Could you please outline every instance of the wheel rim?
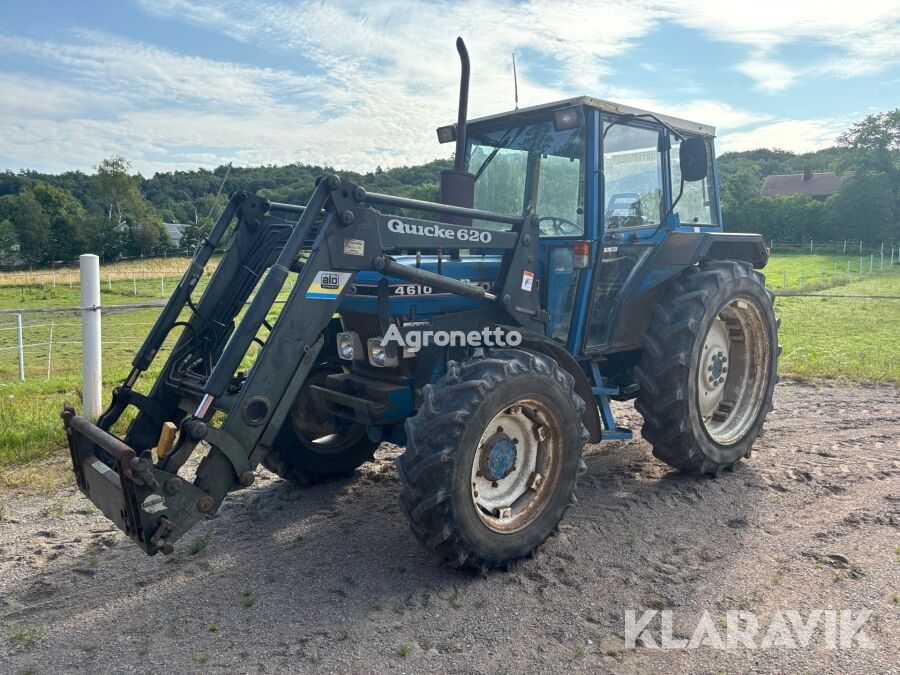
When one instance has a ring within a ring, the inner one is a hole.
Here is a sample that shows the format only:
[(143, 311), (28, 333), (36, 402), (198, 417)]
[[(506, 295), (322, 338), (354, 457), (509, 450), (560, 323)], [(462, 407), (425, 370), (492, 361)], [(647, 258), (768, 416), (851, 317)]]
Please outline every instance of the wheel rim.
[(742, 439), (758, 417), (765, 398), (770, 360), (769, 332), (762, 310), (751, 298), (740, 297), (732, 300), (721, 309), (705, 336), (698, 361), (697, 386), (700, 415), (707, 434), (719, 445), (733, 445)]
[[(350, 424), (345, 428), (339, 428), (332, 416), (319, 410), (312, 399), (309, 386), (305, 386), (295, 400), (291, 410), (291, 422), (294, 433), (300, 439), (314, 452), (324, 455), (333, 455), (342, 453), (357, 443), (366, 433), (365, 428), (359, 425)], [(329, 373), (320, 371), (309, 378), (308, 384), (322, 384)]]
[(562, 429), (557, 418), (543, 402), (532, 399), (519, 401), (495, 415), (482, 435), (475, 453), (471, 474), (471, 496), (475, 510), (482, 522), (494, 532), (508, 533), (520, 530), (532, 523), (541, 513), (554, 492), (559, 479), (562, 448)]

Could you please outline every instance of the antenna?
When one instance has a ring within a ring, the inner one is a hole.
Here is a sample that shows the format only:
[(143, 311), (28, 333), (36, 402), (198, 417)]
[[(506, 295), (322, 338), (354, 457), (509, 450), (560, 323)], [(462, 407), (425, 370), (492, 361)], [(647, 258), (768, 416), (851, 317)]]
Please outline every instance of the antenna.
[(513, 71), (514, 79), (514, 87), (515, 105), (515, 109), (518, 110), (518, 97), (517, 78), (516, 67), (515, 54), (513, 51), (512, 56)]

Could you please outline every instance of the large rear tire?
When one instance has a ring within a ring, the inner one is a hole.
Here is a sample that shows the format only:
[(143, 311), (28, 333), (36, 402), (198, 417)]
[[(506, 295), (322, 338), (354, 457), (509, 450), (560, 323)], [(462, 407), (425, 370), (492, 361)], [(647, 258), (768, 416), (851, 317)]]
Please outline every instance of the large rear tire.
[(744, 457), (749, 457), (772, 404), (773, 389), (777, 381), (778, 321), (773, 308), (774, 295), (765, 288), (763, 276), (748, 263), (737, 261), (707, 261), (687, 269), (669, 286), (662, 300), (653, 306), (650, 327), (642, 338), (643, 354), (635, 373), (640, 388), (635, 407), (644, 417), (643, 436), (653, 447), (653, 455), (681, 471), (718, 475), (723, 468), (731, 469)]
[(482, 570), (505, 565), (536, 550), (555, 529), (574, 498), (576, 478), (584, 467), (580, 452), (589, 435), (581, 422), (585, 404), (574, 390), (574, 379), (547, 356), (522, 350), (492, 350), (487, 357), (474, 357), (462, 363), (449, 362), (447, 373), (438, 383), (424, 387), (422, 406), (406, 423), (407, 447), (397, 466), (402, 480), (401, 505), (416, 536), (428, 549), (444, 557), (451, 565)]
[(362, 464), (372, 459), (379, 443), (369, 439), (364, 426), (350, 423), (339, 426), (329, 414), (317, 408), (310, 395), (310, 385), (323, 383), (329, 374), (342, 372), (340, 365), (325, 361), (314, 368), (293, 404), (290, 414), (283, 424), (274, 442), (272, 451), (264, 458), (263, 465), (278, 476), (302, 485), (310, 485), (349, 476)]

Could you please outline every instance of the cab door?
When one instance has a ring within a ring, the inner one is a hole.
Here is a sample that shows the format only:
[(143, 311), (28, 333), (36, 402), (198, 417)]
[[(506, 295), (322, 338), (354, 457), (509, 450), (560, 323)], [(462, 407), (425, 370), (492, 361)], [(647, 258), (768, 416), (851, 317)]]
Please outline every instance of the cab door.
[(654, 249), (654, 243), (665, 234), (659, 223), (666, 213), (669, 197), (669, 178), (667, 138), (658, 126), (637, 121), (623, 123), (617, 117), (603, 116), (601, 140), (601, 221), (600, 254), (595, 264), (585, 351), (602, 350), (610, 344), (613, 329), (629, 287)]

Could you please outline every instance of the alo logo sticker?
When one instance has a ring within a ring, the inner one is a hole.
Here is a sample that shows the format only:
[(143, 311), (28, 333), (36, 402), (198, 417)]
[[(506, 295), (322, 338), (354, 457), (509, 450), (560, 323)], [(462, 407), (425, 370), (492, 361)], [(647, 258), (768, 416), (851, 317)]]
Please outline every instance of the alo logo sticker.
[(305, 297), (312, 299), (336, 299), (341, 293), (351, 277), (351, 273), (347, 272), (325, 271), (319, 271), (306, 293)]

